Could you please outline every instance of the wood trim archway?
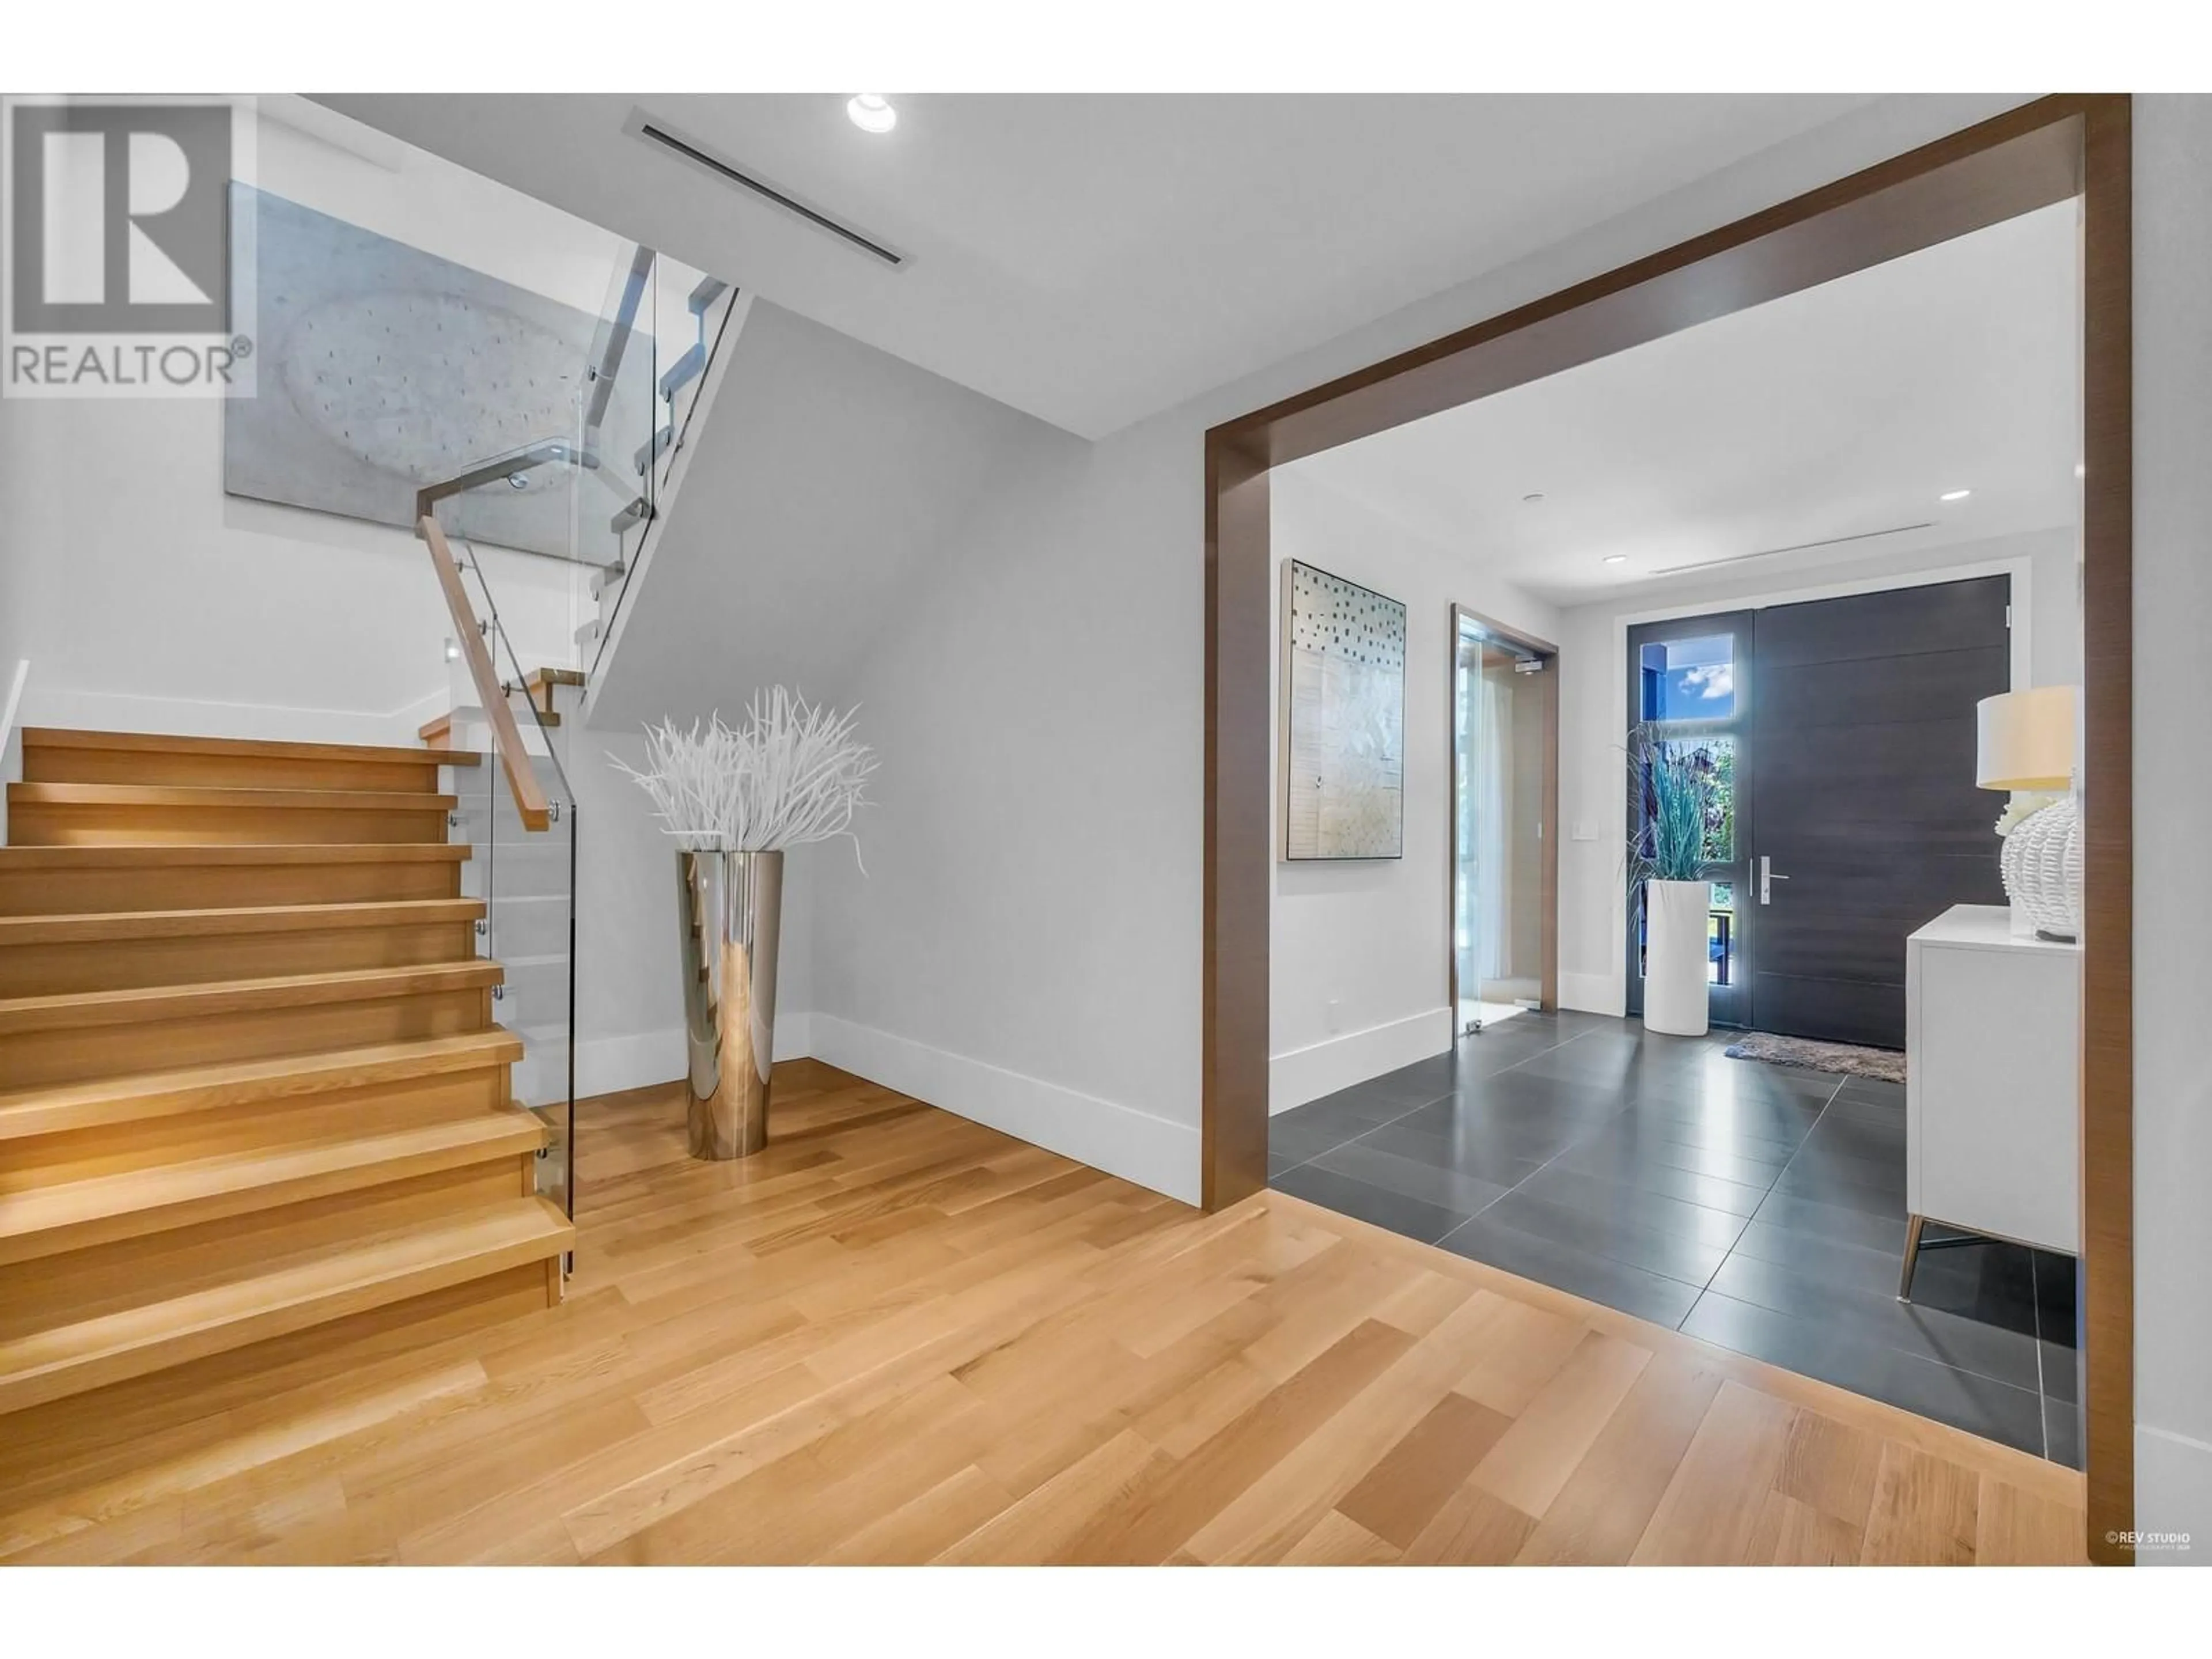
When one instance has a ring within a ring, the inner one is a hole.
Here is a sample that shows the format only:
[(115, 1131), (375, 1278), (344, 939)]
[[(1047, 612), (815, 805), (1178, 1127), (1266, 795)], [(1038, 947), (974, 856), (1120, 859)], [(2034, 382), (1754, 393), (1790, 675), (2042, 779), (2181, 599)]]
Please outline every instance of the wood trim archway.
[(1232, 1203), (1267, 1184), (1270, 896), (1270, 469), (2078, 196), (2082, 203), (2084, 754), (2081, 764), (2087, 865), (2081, 1086), (2086, 1361), (2087, 1550), (2094, 1561), (2126, 1562), (2131, 1553), (2106, 1537), (2133, 1528), (2131, 822), (2131, 103), (2124, 94), (2049, 96), (1714, 231), (1212, 428), (1206, 434), (1206, 776), (1203, 921), (1203, 1194), (1209, 1209)]

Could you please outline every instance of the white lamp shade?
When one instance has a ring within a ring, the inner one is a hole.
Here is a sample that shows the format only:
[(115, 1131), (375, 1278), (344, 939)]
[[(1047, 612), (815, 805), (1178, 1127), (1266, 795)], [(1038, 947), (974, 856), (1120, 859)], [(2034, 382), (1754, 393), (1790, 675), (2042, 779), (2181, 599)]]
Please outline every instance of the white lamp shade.
[(1984, 698), (1977, 705), (1977, 785), (1984, 789), (2013, 791), (2057, 791), (2070, 787), (2075, 755), (2076, 688), (2056, 685)]

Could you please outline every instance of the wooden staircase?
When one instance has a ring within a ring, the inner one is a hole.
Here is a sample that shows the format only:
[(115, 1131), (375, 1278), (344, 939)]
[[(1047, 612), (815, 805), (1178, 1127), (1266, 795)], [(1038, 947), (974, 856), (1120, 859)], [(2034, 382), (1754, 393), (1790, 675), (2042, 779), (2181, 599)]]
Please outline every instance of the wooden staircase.
[(507, 1317), (522, 1298), (557, 1302), (572, 1228), (534, 1188), (545, 1127), (511, 1098), (509, 1073), (523, 1046), (490, 1018), (500, 966), (474, 955), (481, 902), (459, 896), (465, 847), (449, 844), (439, 767), (477, 765), (474, 753), (34, 730), (23, 733), (23, 781), (9, 785), (9, 843), (0, 849), (0, 1413), (59, 1402), (97, 1413), (102, 1388), (176, 1366), (252, 1365), (257, 1343), (344, 1339), (356, 1324)]

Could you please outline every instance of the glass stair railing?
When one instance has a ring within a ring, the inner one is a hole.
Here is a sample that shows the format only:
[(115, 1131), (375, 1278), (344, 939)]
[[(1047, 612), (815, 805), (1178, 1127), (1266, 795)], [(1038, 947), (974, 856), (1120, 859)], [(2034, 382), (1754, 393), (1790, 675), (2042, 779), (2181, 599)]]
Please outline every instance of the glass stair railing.
[[(733, 312), (734, 289), (641, 246), (617, 263), (586, 361), (574, 372), (564, 428), (507, 448), (417, 493), (417, 530), (429, 550), (455, 630), (447, 641), (452, 709), (435, 726), (447, 744), (491, 755), (453, 816), (453, 832), (473, 848), (464, 871), (464, 893), (487, 902), (479, 948), (504, 968), (493, 1012), (521, 1047), (510, 1074), (511, 1094), (549, 1124), (552, 1142), (539, 1158), (539, 1190), (574, 1215), (574, 1169), (577, 811), (566, 764), (586, 665), (597, 664), (648, 537), (663, 517), (672, 478)], [(563, 602), (568, 638), (547, 633), (547, 584), (519, 580), (507, 555), (488, 561), (491, 549), (543, 554), (575, 568)]]

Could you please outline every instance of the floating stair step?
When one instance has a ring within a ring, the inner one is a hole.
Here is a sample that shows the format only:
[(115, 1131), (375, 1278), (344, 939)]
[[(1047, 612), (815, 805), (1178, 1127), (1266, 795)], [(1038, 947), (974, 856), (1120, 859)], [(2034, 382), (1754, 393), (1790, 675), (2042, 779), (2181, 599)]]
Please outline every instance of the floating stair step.
[(695, 343), (685, 350), (659, 380), (659, 393), (663, 400), (672, 398), (677, 391), (699, 376), (706, 366), (707, 352), (703, 343)]
[(567, 668), (540, 667), (532, 671), (524, 681), (522, 689), (533, 706), (553, 724), (559, 723), (556, 709), (556, 695), (560, 687), (582, 687), (586, 681), (584, 671)]
[(649, 467), (669, 447), (675, 436), (675, 429), (672, 424), (660, 426), (645, 444), (640, 446), (634, 454), (634, 469), (640, 477), (644, 476)]
[(288, 975), (258, 979), (0, 999), (0, 1037), (27, 1031), (88, 1028), (395, 997), (456, 989), (486, 988), (501, 981), (502, 969), (496, 963), (473, 958), (466, 963)]
[(520, 1107), (509, 1107), (495, 1113), (310, 1143), (264, 1146), (10, 1191), (0, 1185), (0, 1265), (7, 1265), (456, 1168), (533, 1155), (549, 1139), (543, 1121)]
[(26, 782), (9, 785), (9, 840), (20, 845), (70, 845), (190, 842), (289, 844), (434, 842), (444, 839), (446, 817), (458, 798), (430, 792), (210, 787), (151, 785)]
[(0, 1000), (0, 1073), (21, 1088), (63, 1084), (109, 1073), (141, 1072), (364, 1047), (482, 1030), (489, 1023), (489, 991), (502, 977), (497, 963), (476, 961)]
[(458, 895), (459, 866), (471, 856), (466, 843), (425, 842), (276, 844), (156, 842), (94, 846), (0, 848), (0, 914), (22, 915), (127, 910), (450, 897)]
[(476, 923), (487, 913), (481, 899), (435, 899), (0, 917), (0, 997), (429, 963), (465, 959), (476, 955)]
[(459, 1035), (346, 1049), (106, 1077), (0, 1094), (0, 1141), (436, 1078), (513, 1064), (524, 1058), (523, 1041), (502, 1027)]
[(23, 732), (23, 778), (25, 781), (387, 791), (434, 793), (440, 764), (475, 765), (477, 757), (441, 757), (422, 748), (332, 744), (83, 731), (33, 727)]
[(577, 644), (585, 644), (599, 638), (604, 631), (604, 618), (594, 617), (577, 629), (573, 636)]
[(707, 276), (694, 288), (687, 301), (688, 308), (694, 316), (700, 315), (728, 289), (728, 284), (721, 280)]
[(611, 532), (618, 536), (653, 517), (653, 507), (649, 502), (641, 497), (635, 499), (610, 520), (609, 526)]
[(617, 588), (628, 573), (629, 567), (624, 561), (616, 560), (596, 569), (591, 580), (591, 591), (594, 599), (599, 599), (611, 589)]
[(16, 1410), (538, 1261), (550, 1261), (573, 1246), (573, 1230), (556, 1207), (532, 1196), (499, 1208), (367, 1242), (71, 1322), (26, 1330), (0, 1327), (0, 1412)]

